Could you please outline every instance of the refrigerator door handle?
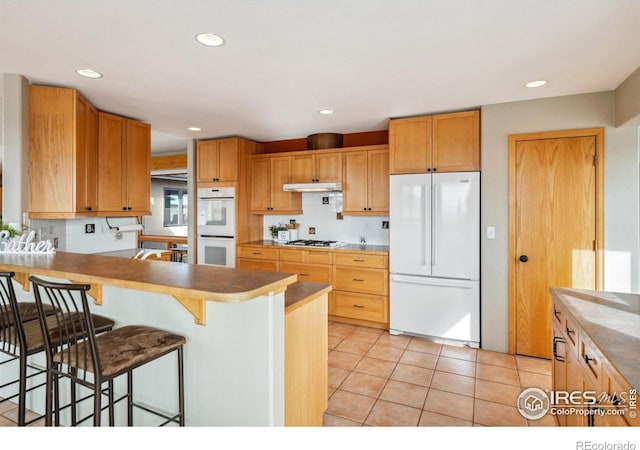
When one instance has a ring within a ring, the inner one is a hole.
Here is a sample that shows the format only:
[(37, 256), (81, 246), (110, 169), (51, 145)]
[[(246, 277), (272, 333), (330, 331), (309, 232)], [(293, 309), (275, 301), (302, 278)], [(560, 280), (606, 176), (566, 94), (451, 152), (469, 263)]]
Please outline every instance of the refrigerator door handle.
[(472, 289), (477, 281), (457, 279), (430, 278), (426, 278), (394, 274), (390, 276), (391, 282), (397, 282), (411, 284), (434, 286), (451, 287), (467, 289)]
[(432, 189), (432, 224), (431, 222), (432, 230), (431, 257), (431, 263), (432, 267), (436, 265), (437, 243), (437, 219), (435, 216), (438, 210), (438, 187), (437, 182), (434, 182)]
[(429, 192), (427, 184), (423, 184), (423, 196), (424, 200), (422, 206), (422, 232), (421, 234), (424, 241), (422, 245), (422, 258), (421, 265), (426, 267), (427, 261), (427, 253), (429, 249), (429, 245), (428, 240), (431, 236), (427, 236), (427, 232), (428, 216), (431, 213), (428, 210), (429, 205), (429, 201), (428, 196)]

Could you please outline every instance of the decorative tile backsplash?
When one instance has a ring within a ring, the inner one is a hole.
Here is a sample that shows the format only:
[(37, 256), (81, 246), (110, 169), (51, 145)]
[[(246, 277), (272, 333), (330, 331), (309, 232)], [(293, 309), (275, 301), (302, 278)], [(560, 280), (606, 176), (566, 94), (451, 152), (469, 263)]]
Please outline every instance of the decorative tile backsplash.
[[(300, 224), (299, 233), (299, 239), (336, 240), (351, 243), (360, 243), (363, 237), (367, 244), (378, 245), (389, 245), (389, 229), (382, 226), (388, 224), (389, 218), (385, 216), (345, 216), (340, 220), (336, 217), (342, 209), (342, 193), (336, 192), (306, 192), (302, 194), (303, 215), (264, 215), (264, 239), (271, 239), (268, 226), (280, 223), (285, 224), (294, 219)], [(309, 234), (309, 228), (315, 228), (315, 234)]]

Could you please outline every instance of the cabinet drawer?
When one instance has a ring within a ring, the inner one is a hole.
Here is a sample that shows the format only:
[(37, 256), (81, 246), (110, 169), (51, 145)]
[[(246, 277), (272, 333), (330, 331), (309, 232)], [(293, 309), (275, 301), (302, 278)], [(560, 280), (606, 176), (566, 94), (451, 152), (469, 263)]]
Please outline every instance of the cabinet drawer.
[(579, 337), (579, 351), (578, 355), (580, 363), (586, 375), (591, 378), (592, 385), (596, 386), (600, 386), (601, 382), (601, 376), (604, 359), (600, 352), (589, 338), (582, 334)]
[(381, 268), (388, 268), (388, 255), (379, 255), (356, 253), (352, 253), (334, 252), (333, 261), (335, 265), (360, 267)]
[(258, 270), (262, 270), (278, 272), (279, 268), (279, 262), (272, 260), (246, 259), (244, 258), (239, 258), (237, 261), (237, 268), (241, 269)]
[(354, 292), (383, 295), (387, 295), (388, 289), (388, 272), (383, 269), (357, 268), (340, 267), (334, 266), (334, 274), (333, 281), (335, 290), (342, 290)]
[(279, 254), (279, 249), (264, 247), (265, 248), (257, 247), (238, 247), (237, 249), (238, 257), (243, 258), (259, 259), (278, 260)]
[(313, 251), (309, 250), (287, 249), (280, 249), (280, 261), (301, 262), (323, 264), (331, 264), (331, 252), (327, 251)]
[(331, 267), (328, 265), (322, 265), (302, 264), (285, 261), (281, 261), (279, 272), (292, 273), (296, 273), (298, 276), (298, 281), (305, 281), (331, 284)]
[(339, 291), (333, 291), (333, 309), (332, 313), (337, 316), (370, 321), (383, 322), (387, 322), (388, 301), (388, 297)]

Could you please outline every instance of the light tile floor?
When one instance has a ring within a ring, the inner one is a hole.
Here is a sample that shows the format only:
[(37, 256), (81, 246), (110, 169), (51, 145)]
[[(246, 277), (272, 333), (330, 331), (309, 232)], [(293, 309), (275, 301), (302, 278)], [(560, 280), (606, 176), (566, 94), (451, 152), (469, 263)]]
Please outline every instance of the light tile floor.
[[(536, 421), (528, 421), (521, 416), (515, 407), (517, 397), (525, 387), (551, 388), (551, 361), (441, 344), (415, 337), (393, 336), (382, 330), (339, 323), (329, 322), (329, 399), (324, 421), (324, 426), (556, 426), (552, 415)], [(0, 404), (0, 426), (16, 426), (17, 405), (7, 402)], [(33, 425), (43, 425), (41, 419)], [(30, 411), (27, 419), (34, 416)]]
[(556, 426), (555, 420), (551, 415), (535, 421), (530, 421), (521, 416), (516, 407), (516, 400), (522, 390), (528, 387), (551, 388), (551, 362), (547, 360), (441, 344), (415, 337), (391, 335), (386, 331), (334, 322), (329, 322), (329, 393), (328, 408), (324, 418), (324, 426)]

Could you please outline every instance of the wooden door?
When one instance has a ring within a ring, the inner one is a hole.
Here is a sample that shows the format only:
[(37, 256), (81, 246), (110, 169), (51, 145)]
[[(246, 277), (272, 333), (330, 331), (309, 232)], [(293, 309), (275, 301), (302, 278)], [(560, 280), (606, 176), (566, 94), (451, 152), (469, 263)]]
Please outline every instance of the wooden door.
[(267, 212), (270, 205), (270, 195), (271, 187), (270, 183), (271, 173), (271, 158), (253, 158), (251, 162), (251, 209), (252, 213), (259, 213), (261, 214)]
[(368, 172), (367, 151), (357, 151), (355, 152), (347, 152), (343, 157), (343, 213), (359, 213), (366, 212), (368, 205), (368, 192), (367, 188)]
[(389, 208), (389, 159), (387, 150), (373, 150), (368, 152), (368, 208), (373, 212), (384, 213), (388, 214)]
[(342, 182), (342, 153), (326, 153), (324, 154), (315, 154), (315, 177), (318, 182)]
[(150, 214), (150, 127), (151, 125), (133, 120), (127, 120), (126, 166), (125, 203), (128, 211)]
[(218, 140), (218, 172), (216, 181), (225, 182), (237, 181), (238, 165), (238, 144), (237, 139), (233, 138), (231, 139)]
[(210, 140), (206, 141), (199, 141), (197, 144), (197, 182), (212, 182), (218, 175), (217, 169), (218, 161), (218, 145), (217, 140)]
[(392, 119), (389, 123), (389, 138), (390, 174), (417, 173), (426, 173), (428, 168), (432, 167), (432, 116), (419, 117), (400, 119)]
[(123, 199), (123, 177), (125, 161), (123, 159), (124, 152), (126, 127), (124, 118), (106, 113), (99, 113), (99, 149), (98, 156), (99, 160), (98, 193), (98, 207), (100, 212), (120, 212), (124, 211), (126, 199)]
[(553, 286), (592, 289), (600, 289), (602, 273), (599, 251), (602, 247), (602, 129), (570, 132), (550, 133), (525, 136), (512, 136), (510, 140), (510, 321), (510, 351), (514, 353), (545, 358), (551, 358), (551, 302), (549, 287)]
[(313, 183), (316, 177), (315, 170), (315, 159), (314, 155), (308, 154), (306, 155), (296, 155), (291, 157), (292, 168), (291, 183)]
[(439, 172), (449, 172), (472, 171), (480, 170), (480, 112), (475, 110), (463, 112), (437, 115), (433, 116), (433, 167)]

